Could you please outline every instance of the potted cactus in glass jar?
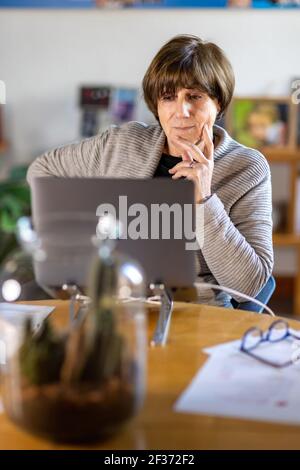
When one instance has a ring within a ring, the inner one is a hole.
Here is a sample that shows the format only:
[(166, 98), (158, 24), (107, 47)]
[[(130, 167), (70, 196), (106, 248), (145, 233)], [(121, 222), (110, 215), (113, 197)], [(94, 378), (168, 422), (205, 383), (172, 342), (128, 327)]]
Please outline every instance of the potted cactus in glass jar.
[[(3, 375), (3, 399), (6, 412), (18, 424), (32, 432), (53, 440), (67, 442), (88, 442), (97, 440), (110, 435), (119, 429), (141, 406), (144, 393), (144, 375), (146, 346), (144, 310), (141, 300), (144, 293), (143, 274), (136, 263), (118, 253), (110, 240), (102, 240), (97, 247), (90, 272), (88, 287), (90, 302), (85, 314), (75, 319), (66, 330), (59, 330), (52, 325), (51, 316), (35, 331), (30, 320), (26, 320), (21, 333), (16, 331), (17, 339), (15, 348), (8, 348), (7, 362)], [(132, 298), (129, 302), (124, 302), (124, 293)]]

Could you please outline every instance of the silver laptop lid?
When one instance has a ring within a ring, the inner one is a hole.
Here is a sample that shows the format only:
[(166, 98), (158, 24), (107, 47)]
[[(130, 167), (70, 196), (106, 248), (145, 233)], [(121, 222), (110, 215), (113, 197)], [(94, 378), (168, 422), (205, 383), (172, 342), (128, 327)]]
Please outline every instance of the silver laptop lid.
[[(64, 178), (42, 177), (34, 179), (32, 187), (32, 210), (34, 227), (43, 244), (53, 256), (49, 256), (49, 262), (40, 263), (36, 268), (37, 281), (42, 285), (57, 286), (66, 283), (74, 283), (81, 287), (85, 286), (92, 250), (91, 237), (96, 235), (96, 229), (101, 211), (106, 207), (115, 207), (116, 215), (121, 221), (124, 229), (122, 237), (126, 237), (117, 241), (118, 249), (139, 262), (144, 269), (147, 283), (154, 282), (162, 282), (169, 287), (190, 287), (195, 279), (195, 251), (186, 249), (186, 243), (196, 240), (191, 238), (192, 224), (189, 215), (193, 213), (194, 187), (192, 182), (185, 180), (175, 181), (167, 178), (145, 179), (87, 178)], [(186, 218), (183, 214), (188, 215), (190, 227), (186, 228)], [(84, 239), (84, 246), (78, 247)], [(180, 228), (180, 212), (182, 219)]]

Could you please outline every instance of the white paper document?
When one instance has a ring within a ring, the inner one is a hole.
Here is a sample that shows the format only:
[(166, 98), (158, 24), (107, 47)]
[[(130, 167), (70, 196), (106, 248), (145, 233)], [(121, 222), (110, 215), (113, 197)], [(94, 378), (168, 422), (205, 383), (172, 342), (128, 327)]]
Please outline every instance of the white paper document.
[(14, 353), (19, 344), (19, 338), (22, 333), (22, 328), (25, 318), (30, 317), (32, 321), (33, 330), (38, 330), (42, 323), (54, 309), (54, 307), (35, 305), (25, 305), (9, 303), (0, 303), (0, 366), (6, 364), (8, 357)]
[(266, 359), (281, 363), (294, 358), (295, 364), (282, 368), (275, 368), (264, 364), (239, 350), (240, 340), (216, 346), (207, 350), (213, 353), (175, 404), (175, 410), (179, 412), (196, 413), (211, 415), (233, 417), (265, 421), (300, 424), (300, 372), (299, 353), (300, 345), (292, 339), (287, 339), (274, 344), (264, 343), (255, 349), (255, 353)]
[(34, 328), (38, 328), (43, 320), (53, 311), (55, 307), (44, 306), (36, 305), (25, 305), (10, 303), (0, 303), (0, 323), (2, 319), (7, 322), (8, 322), (17, 327), (23, 325), (24, 318), (29, 316), (32, 320)]

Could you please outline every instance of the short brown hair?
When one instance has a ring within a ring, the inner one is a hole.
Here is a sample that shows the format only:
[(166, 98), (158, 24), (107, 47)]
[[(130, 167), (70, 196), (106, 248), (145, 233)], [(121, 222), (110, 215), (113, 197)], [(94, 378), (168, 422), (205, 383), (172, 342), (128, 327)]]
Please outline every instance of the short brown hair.
[(197, 36), (189, 35), (179, 35), (168, 41), (158, 52), (152, 61), (142, 81), (144, 98), (147, 105), (150, 110), (158, 120), (157, 105), (158, 101), (164, 93), (168, 93), (172, 94), (182, 88), (198, 88), (209, 95), (212, 99), (217, 99), (220, 107), (219, 116), (223, 115), (228, 107), (232, 98), (235, 82), (233, 70), (231, 65), (221, 48), (210, 42), (205, 42)]

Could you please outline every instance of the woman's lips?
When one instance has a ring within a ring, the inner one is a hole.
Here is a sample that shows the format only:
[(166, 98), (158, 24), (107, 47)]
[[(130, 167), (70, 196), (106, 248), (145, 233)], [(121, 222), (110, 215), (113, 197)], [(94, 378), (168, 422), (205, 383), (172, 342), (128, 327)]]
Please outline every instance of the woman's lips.
[(188, 126), (180, 127), (182, 126), (177, 127), (177, 126), (175, 127), (174, 125), (174, 129), (177, 130), (189, 130), (194, 128), (196, 126)]

